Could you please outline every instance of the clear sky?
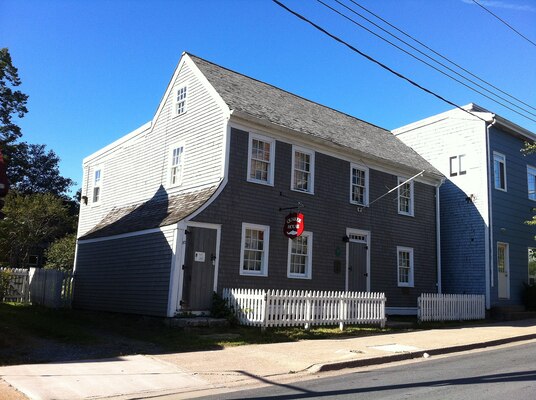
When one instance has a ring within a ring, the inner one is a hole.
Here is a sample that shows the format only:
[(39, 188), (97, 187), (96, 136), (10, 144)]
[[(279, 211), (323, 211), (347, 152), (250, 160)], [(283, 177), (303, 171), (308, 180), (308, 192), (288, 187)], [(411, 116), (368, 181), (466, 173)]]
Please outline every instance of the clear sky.
[[(61, 157), (61, 173), (81, 184), (83, 158), (152, 119), (182, 52), (186, 51), (228, 68), (279, 87), (385, 128), (389, 130), (453, 108), (397, 78), (283, 10), (270, 0), (182, 0), (0, 0), (0, 47), (8, 47), (23, 83), (21, 90), (29, 95), (28, 113), (19, 123), (26, 141), (45, 144)], [(536, 108), (536, 46), (521, 37), (470, 0), (356, 0), (357, 2), (499, 88)], [(536, 133), (536, 124), (435, 72), (337, 15), (315, 0), (280, 0), (284, 3), (359, 49), (435, 92), (460, 105), (474, 102)], [(479, 1), (531, 40), (536, 43), (536, 0)], [(335, 6), (334, 0), (322, 0)]]

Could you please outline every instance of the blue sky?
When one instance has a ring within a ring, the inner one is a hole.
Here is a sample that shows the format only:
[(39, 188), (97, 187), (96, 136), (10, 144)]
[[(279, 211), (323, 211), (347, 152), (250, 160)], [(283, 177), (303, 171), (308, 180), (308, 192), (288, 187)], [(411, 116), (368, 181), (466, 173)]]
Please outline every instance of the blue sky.
[[(0, 0), (0, 47), (8, 47), (23, 83), (21, 90), (29, 95), (28, 113), (20, 122), (25, 141), (46, 144), (61, 157), (61, 173), (81, 184), (83, 158), (152, 119), (182, 52), (187, 51), (213, 62), (352, 115), (387, 129), (392, 129), (452, 108), (390, 74), (299, 20), (268, 0), (206, 0), (202, 1), (140, 0)], [(469, 0), (357, 0), (359, 3), (501, 89), (536, 107), (536, 48)], [(280, 0), (287, 5), (376, 59), (459, 105), (474, 102), (526, 128), (536, 131), (536, 124), (440, 75), (333, 13), (316, 1)], [(484, 5), (536, 43), (536, 0), (480, 1)]]

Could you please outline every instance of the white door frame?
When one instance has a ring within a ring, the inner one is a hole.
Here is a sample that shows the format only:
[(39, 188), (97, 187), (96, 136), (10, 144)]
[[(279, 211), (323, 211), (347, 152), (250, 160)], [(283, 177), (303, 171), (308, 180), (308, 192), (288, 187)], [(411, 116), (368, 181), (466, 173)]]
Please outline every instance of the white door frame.
[[(496, 250), (497, 257), (497, 274), (498, 280), (497, 291), (497, 295), (498, 299), (510, 299), (510, 274), (509, 251), (509, 243), (497, 241), (497, 252)], [(506, 297), (500, 297), (500, 279), (501, 279), (499, 271), (499, 258), (498, 260), (499, 253), (498, 249), (501, 244), (505, 247), (504, 262), (505, 271)]]
[(185, 262), (186, 244), (186, 230), (190, 227), (212, 229), (216, 230), (217, 235), (216, 238), (216, 256), (214, 272), (214, 279), (213, 290), (217, 292), (220, 251), (221, 235), (221, 225), (217, 224), (189, 221), (184, 221), (179, 224), (177, 239), (177, 250), (176, 258), (177, 262), (174, 268), (177, 273), (177, 279), (174, 279), (176, 285), (174, 291), (177, 294), (174, 303), (176, 312), (181, 312), (181, 307), (180, 302), (182, 298), (184, 271), (182, 268)]
[[(349, 239), (346, 245), (346, 265), (345, 290), (348, 291), (349, 285), (349, 248), (350, 242), (366, 243), (367, 249), (367, 254), (366, 271), (367, 275), (366, 284), (366, 288), (367, 292), (370, 292), (370, 279), (371, 275), (370, 266), (370, 254), (371, 248), (370, 244), (371, 240), (371, 235), (370, 231), (363, 230), (351, 228), (346, 228), (346, 235)], [(353, 240), (351, 238), (352, 234), (353, 235), (365, 236), (365, 241)]]

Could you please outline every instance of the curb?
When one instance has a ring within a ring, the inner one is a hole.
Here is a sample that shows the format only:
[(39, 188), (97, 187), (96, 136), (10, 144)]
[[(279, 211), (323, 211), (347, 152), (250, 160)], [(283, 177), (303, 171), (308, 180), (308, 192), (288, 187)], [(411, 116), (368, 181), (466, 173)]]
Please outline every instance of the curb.
[(449, 347), (425, 350), (375, 357), (367, 359), (360, 359), (327, 363), (315, 364), (307, 369), (310, 372), (322, 372), (339, 370), (349, 368), (355, 368), (374, 365), (384, 364), (418, 358), (422, 358), (425, 353), (432, 355), (439, 355), (472, 350), (481, 348), (492, 347), (514, 342), (536, 339), (536, 334), (529, 334), (518, 336), (493, 340), (485, 342), (474, 343)]

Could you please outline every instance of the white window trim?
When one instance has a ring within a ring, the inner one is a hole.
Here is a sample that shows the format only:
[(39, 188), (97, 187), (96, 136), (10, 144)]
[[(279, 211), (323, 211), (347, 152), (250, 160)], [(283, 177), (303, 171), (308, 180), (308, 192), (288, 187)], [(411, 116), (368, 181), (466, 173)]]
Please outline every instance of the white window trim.
[[(181, 186), (183, 183), (184, 172), (185, 162), (185, 146), (183, 142), (180, 142), (173, 144), (168, 147), (168, 159), (166, 171), (167, 177), (167, 187), (172, 188)], [(182, 165), (180, 173), (180, 176), (175, 184), (172, 184), (171, 179), (171, 170), (172, 166), (173, 154), (174, 149), (178, 148), (182, 147)]]
[(466, 154), (460, 154), (453, 156), (449, 157), (449, 177), (453, 177), (466, 175), (467, 173), (467, 169), (462, 169), (462, 159), (466, 162), (466, 158), (467, 158)]
[[(189, 91), (189, 86), (188, 84), (184, 84), (179, 86), (173, 91), (174, 98), (173, 96), (173, 117), (176, 117), (181, 116), (187, 113), (188, 109), (188, 100), (190, 92)], [(178, 96), (179, 91), (183, 89), (184, 87), (186, 90), (186, 96), (184, 102), (184, 111), (180, 113), (177, 112), (178, 100), (177, 98)]]
[[(397, 246), (397, 266), (396, 270), (398, 287), (414, 287), (414, 249), (407, 247)], [(409, 282), (400, 282), (400, 275), (399, 271), (400, 265), (400, 252), (408, 252), (410, 257), (409, 262), (410, 260), (410, 267), (409, 274), (408, 278)]]
[[(267, 277), (268, 275), (269, 246), (270, 230), (269, 226), (247, 223), (242, 223), (241, 245), (240, 258), (240, 265), (239, 267), (240, 275), (247, 276), (254, 276)], [(262, 267), (260, 272), (253, 271), (247, 271), (243, 270), (244, 257), (245, 245), (245, 239), (246, 229), (260, 230), (264, 230), (264, 243), (263, 254)]]
[(294, 279), (312, 279), (312, 260), (313, 238), (313, 233), (308, 231), (304, 231), (301, 236), (307, 237), (307, 261), (306, 270), (305, 274), (290, 273), (291, 261), (291, 257), (292, 243), (293, 239), (288, 239), (288, 245), (287, 268), (287, 277)]
[[(91, 174), (92, 179), (92, 183), (90, 197), (92, 206), (97, 206), (101, 204), (102, 202), (103, 186), (104, 170), (102, 166), (98, 165), (93, 168), (92, 175)], [(99, 200), (95, 202), (94, 199), (94, 189), (99, 186)], [(100, 171), (100, 176), (99, 183), (97, 186), (95, 183), (95, 175), (96, 171)]]
[[(301, 193), (314, 194), (314, 186), (315, 164), (315, 151), (311, 150), (301, 147), (293, 145), (292, 148), (292, 155), (291, 178), (291, 190)], [(309, 175), (310, 179), (309, 183), (309, 187), (307, 191), (301, 190), (295, 188), (295, 156), (296, 152), (304, 153), (310, 156), (310, 168)]]
[[(249, 182), (271, 186), (274, 186), (275, 155), (275, 147), (276, 143), (275, 139), (250, 132), (248, 142), (248, 154), (247, 177), (247, 181)], [(259, 180), (257, 179), (251, 178), (251, 170), (252, 142), (254, 139), (261, 140), (259, 141), (267, 142), (271, 144), (270, 157), (269, 163), (270, 163), (268, 174), (268, 181)]]
[(529, 200), (536, 201), (536, 200), (536, 194), (534, 199), (532, 199), (530, 198), (530, 194), (529, 190), (530, 188), (529, 173), (534, 176), (536, 177), (536, 167), (535, 167), (531, 165), (527, 165), (527, 195), (529, 199)]
[[(507, 192), (507, 182), (506, 157), (504, 154), (494, 151), (493, 154), (493, 174), (494, 174), (493, 178), (494, 188), (501, 191)], [(504, 188), (497, 187), (496, 184), (495, 170), (494, 166), (495, 164), (496, 158), (502, 159), (503, 160), (499, 160), (504, 164)]]
[[(367, 206), (369, 202), (369, 168), (356, 164), (350, 163), (350, 191), (349, 195), (350, 203), (363, 206)], [(353, 170), (354, 168), (365, 172), (365, 189), (364, 204), (360, 204), (360, 203), (352, 199), (353, 191)]]
[[(415, 182), (411, 181), (407, 183), (410, 185), (410, 208), (409, 212), (405, 212), (400, 210), (400, 194), (401, 188), (400, 186), (397, 190), (397, 208), (398, 214), (403, 215), (410, 216), (414, 217), (414, 183)], [(399, 177), (398, 176), (397, 185), (400, 185), (408, 179), (408, 178)]]

